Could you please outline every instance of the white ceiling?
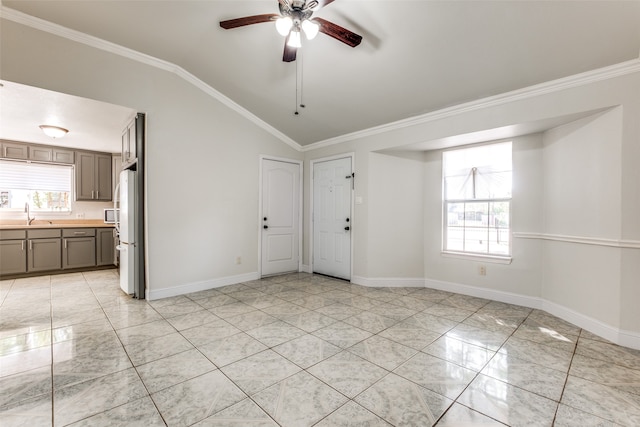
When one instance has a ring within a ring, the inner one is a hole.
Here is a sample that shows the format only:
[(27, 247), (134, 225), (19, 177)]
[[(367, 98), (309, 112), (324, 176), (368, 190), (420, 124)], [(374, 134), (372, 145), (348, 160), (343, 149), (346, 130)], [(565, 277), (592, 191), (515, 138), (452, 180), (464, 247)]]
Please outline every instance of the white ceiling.
[(277, 0), (241, 1), (117, 1), (112, 0), (74, 1), (3, 0), (4, 6), (115, 43), (178, 65), (300, 144), (305, 145), (426, 113), (454, 105), (637, 58), (640, 52), (640, 1), (558, 1), (522, 1), (337, 0), (314, 14), (363, 35), (361, 46), (351, 48), (323, 34), (303, 46), (297, 65), (303, 74), (304, 107), (296, 117), (296, 63), (281, 62), (284, 41), (270, 22), (229, 30), (220, 29), (218, 21), (250, 15), (278, 12)]

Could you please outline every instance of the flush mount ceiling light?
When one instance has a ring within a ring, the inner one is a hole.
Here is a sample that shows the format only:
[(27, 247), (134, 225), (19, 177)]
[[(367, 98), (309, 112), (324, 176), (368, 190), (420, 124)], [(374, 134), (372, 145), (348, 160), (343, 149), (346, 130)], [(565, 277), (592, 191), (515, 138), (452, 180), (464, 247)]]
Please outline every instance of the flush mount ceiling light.
[(65, 136), (65, 135), (70, 131), (66, 129), (61, 127), (50, 125), (39, 125), (40, 129), (48, 136), (55, 139), (56, 138), (61, 138)]
[(228, 20), (220, 22), (220, 26), (225, 29), (230, 29), (258, 23), (275, 21), (276, 31), (286, 37), (283, 58), (284, 62), (291, 62), (296, 60), (297, 49), (302, 46), (301, 31), (305, 34), (307, 40), (311, 40), (320, 32), (332, 37), (352, 47), (359, 45), (362, 40), (361, 36), (333, 23), (321, 18), (310, 19), (314, 12), (336, 0), (278, 0), (280, 15), (274, 14), (267, 14), (250, 16)]

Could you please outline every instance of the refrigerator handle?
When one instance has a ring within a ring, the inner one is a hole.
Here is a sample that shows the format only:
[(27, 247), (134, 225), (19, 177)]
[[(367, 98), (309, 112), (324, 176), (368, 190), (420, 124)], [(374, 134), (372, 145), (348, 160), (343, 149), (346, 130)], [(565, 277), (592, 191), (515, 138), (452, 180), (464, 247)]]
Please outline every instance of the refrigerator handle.
[(115, 229), (119, 234), (120, 230), (120, 226), (119, 207), (119, 194), (120, 182), (118, 182), (115, 188), (114, 195), (113, 194), (114, 206), (114, 212), (115, 220), (114, 225)]

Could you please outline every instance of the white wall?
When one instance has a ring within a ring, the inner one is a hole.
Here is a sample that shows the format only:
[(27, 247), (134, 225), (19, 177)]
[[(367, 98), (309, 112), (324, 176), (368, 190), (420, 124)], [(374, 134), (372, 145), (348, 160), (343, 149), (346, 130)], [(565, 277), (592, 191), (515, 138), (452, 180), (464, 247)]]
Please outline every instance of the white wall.
[[(211, 286), (240, 277), (256, 276), (258, 253), (257, 239), (258, 167), (260, 154), (300, 159), (301, 154), (198, 88), (172, 73), (3, 19), (1, 31), (1, 74), (3, 79), (125, 106), (147, 114), (147, 176), (148, 282), (151, 298), (177, 294)], [(242, 256), (243, 264), (235, 265), (236, 256)]]

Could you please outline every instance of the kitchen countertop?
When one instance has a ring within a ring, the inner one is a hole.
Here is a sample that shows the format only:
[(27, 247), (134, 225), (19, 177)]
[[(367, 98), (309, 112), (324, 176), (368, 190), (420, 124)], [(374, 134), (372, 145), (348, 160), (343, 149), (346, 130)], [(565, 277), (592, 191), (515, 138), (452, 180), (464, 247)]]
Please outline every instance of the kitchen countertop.
[(113, 228), (115, 224), (106, 224), (103, 220), (95, 219), (53, 219), (49, 220), (34, 220), (30, 225), (26, 226), (26, 220), (4, 220), (0, 221), (0, 230), (23, 229), (31, 229), (82, 228)]

